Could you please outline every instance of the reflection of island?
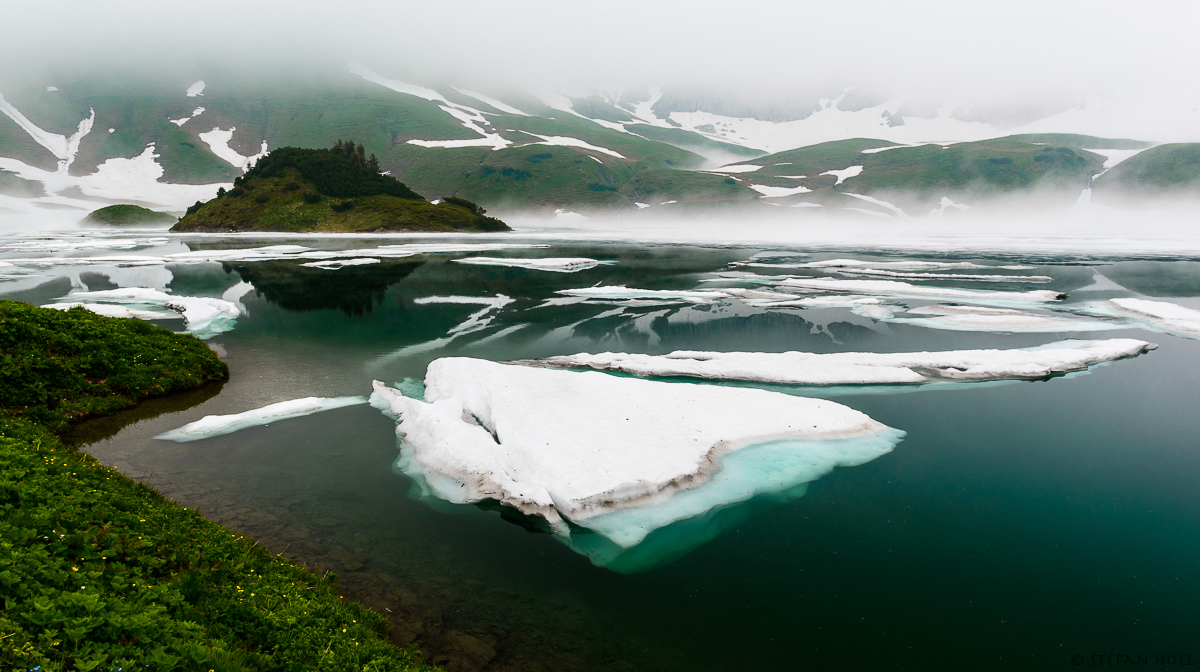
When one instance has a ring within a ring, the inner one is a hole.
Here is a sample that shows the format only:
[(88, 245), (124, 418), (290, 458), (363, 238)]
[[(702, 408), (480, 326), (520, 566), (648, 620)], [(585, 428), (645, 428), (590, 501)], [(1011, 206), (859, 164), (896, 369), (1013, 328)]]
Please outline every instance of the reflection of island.
[(222, 264), (227, 273), (236, 271), (243, 280), (253, 285), (256, 291), (269, 301), (291, 311), (304, 311), (337, 309), (351, 316), (363, 316), (381, 304), (389, 286), (398, 283), (420, 266), (424, 261), (393, 261), (385, 260), (381, 263), (346, 267), (334, 271), (302, 266), (293, 261), (266, 261), (262, 262)]

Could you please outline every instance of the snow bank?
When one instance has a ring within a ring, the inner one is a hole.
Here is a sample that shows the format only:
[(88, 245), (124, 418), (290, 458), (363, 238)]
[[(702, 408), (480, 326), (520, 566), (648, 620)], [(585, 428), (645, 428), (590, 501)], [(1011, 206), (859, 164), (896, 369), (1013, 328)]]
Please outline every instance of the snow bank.
[(862, 294), (917, 298), (934, 297), (956, 299), (962, 301), (978, 303), (1012, 302), (1029, 303), (1042, 303), (1059, 301), (1066, 297), (1065, 293), (1049, 290), (1038, 290), (1019, 292), (973, 290), (938, 287), (918, 286), (906, 282), (883, 280), (843, 280), (831, 278), (787, 278), (779, 281), (778, 286), (820, 291), (849, 292)]
[(1081, 370), (1096, 363), (1140, 355), (1158, 346), (1147, 342), (1131, 339), (1110, 339), (1095, 341), (1061, 341), (1034, 348), (1006, 350), (972, 350), (906, 353), (844, 353), (818, 354), (802, 352), (768, 353), (679, 351), (660, 356), (622, 353), (580, 354), (547, 358), (532, 363), (559, 368), (588, 368), (647, 376), (678, 376), (785, 384), (816, 385), (909, 384), (939, 381), (982, 381), (1012, 379), (1038, 379), (1065, 372)]
[(229, 434), (246, 428), (304, 416), (323, 411), (354, 405), (367, 403), (367, 398), (359, 396), (347, 396), (331, 398), (308, 397), (281, 402), (237, 414), (227, 415), (211, 415), (174, 430), (156, 436), (155, 438), (183, 443)]
[(223, 130), (215, 126), (211, 131), (198, 134), (199, 138), (208, 145), (211, 152), (223, 160), (240, 169), (244, 172), (254, 165), (256, 161), (268, 153), (267, 143), (263, 140), (259, 153), (251, 156), (243, 156), (227, 145), (232, 139), (236, 127), (232, 127), (228, 130)]
[[(857, 411), (832, 402), (751, 389), (656, 382), (589, 372), (572, 372), (508, 365), (467, 358), (443, 358), (429, 364), (424, 401), (406, 397), (376, 381), (371, 403), (399, 417), (398, 433), (405, 435), (399, 467), (420, 483), (426, 493), (459, 504), (494, 499), (549, 522), (560, 539), (569, 544), (574, 536), (563, 519), (601, 534), (619, 551), (639, 544), (653, 530), (756, 495), (756, 489), (779, 487), (769, 463), (737, 476), (722, 469), (725, 457), (751, 447), (783, 442), (796, 463), (807, 461), (809, 466), (786, 480), (813, 480), (838, 465), (860, 464), (889, 451), (903, 435)], [(733, 477), (738, 487), (723, 487), (726, 477)], [(601, 564), (613, 558), (592, 556)]]
[(582, 140), (575, 138), (564, 136), (546, 136), (526, 131), (521, 132), (541, 139), (540, 142), (530, 143), (543, 145), (573, 147), (597, 152), (618, 158), (625, 159), (623, 155), (613, 150), (593, 145)]
[(525, 113), (496, 99), (474, 91), (461, 89), (457, 87), (451, 87), (462, 94), (474, 98), (496, 109), (506, 113), (521, 116), (530, 116)]
[(503, 266), (538, 270), (560, 272), (575, 272), (593, 268), (603, 263), (615, 263), (613, 262), (602, 262), (588, 258), (548, 258), (526, 259), (486, 257), (471, 257), (451, 260), (452, 262), (477, 265)]
[(799, 186), (791, 188), (781, 187), (776, 187), (764, 185), (750, 184), (749, 187), (768, 198), (777, 198), (806, 193), (813, 191), (803, 186)]
[(203, 91), (206, 85), (204, 80), (200, 80), (188, 87), (186, 91), (186, 97), (192, 97), (203, 96)]
[(839, 170), (831, 170), (820, 173), (820, 175), (829, 175), (837, 177), (835, 185), (842, 183), (847, 179), (860, 175), (864, 171), (864, 166), (860, 165), (855, 165)]
[(721, 174), (731, 173), (736, 174), (752, 172), (756, 171), (764, 167), (760, 165), (743, 164), (738, 165), (728, 165), (703, 171), (704, 172), (723, 173)]

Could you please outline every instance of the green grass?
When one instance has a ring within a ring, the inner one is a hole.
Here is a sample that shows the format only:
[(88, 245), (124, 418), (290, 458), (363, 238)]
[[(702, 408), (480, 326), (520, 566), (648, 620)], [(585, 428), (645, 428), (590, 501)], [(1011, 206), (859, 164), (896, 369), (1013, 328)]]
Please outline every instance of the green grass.
[(1150, 147), (1153, 143), (1129, 139), (1115, 139), (1075, 134), (1057, 133), (1042, 133), (1040, 134), (1024, 134), (1008, 136), (1000, 140), (1005, 140), (1037, 144), (1057, 145), (1085, 149), (1141, 149)]
[(621, 188), (621, 192), (635, 201), (655, 205), (672, 200), (683, 202), (700, 202), (705, 203), (751, 201), (758, 198), (759, 194), (731, 178), (713, 174), (672, 170), (648, 170), (637, 174)]
[[(863, 149), (893, 146), (889, 141), (854, 139), (825, 143), (757, 158), (752, 161), (765, 167), (745, 176), (757, 183), (775, 186), (805, 186), (815, 191), (826, 189), (869, 195), (877, 194), (906, 208), (929, 208), (944, 194), (956, 200), (986, 198), (1018, 193), (1034, 193), (1064, 202), (1074, 202), (1092, 174), (1100, 171), (1104, 158), (1088, 151), (1063, 144), (1041, 145), (1009, 139), (1001, 139), (955, 144), (944, 148), (937, 145), (902, 147), (864, 154)], [(863, 165), (863, 173), (834, 186), (836, 178), (822, 173), (846, 168), (853, 165)], [(798, 180), (779, 176), (806, 176)]]
[(66, 311), (38, 308), (14, 301), (0, 301), (0, 369), (5, 383), (0, 388), (0, 410), (39, 424), (57, 433), (65, 430), (72, 424), (88, 416), (101, 415), (132, 406), (141, 399), (189, 389), (227, 377), (228, 369), (202, 342), (189, 335), (176, 334), (141, 321), (106, 318), (81, 309)]
[(462, 183), (457, 195), (476, 201), (512, 208), (585, 207), (632, 207), (631, 202), (617, 191), (633, 175), (633, 171), (626, 162), (606, 157), (602, 164), (583, 152), (567, 147), (554, 147), (542, 145), (527, 145), (486, 153), (482, 163), (473, 169)]
[(447, 203), (436, 205), (426, 201), (406, 199), (384, 194), (355, 198), (338, 198), (322, 196), (314, 203), (305, 200), (305, 195), (317, 194), (316, 189), (304, 180), (295, 169), (290, 168), (279, 176), (269, 178), (255, 177), (223, 196), (210, 200), (183, 217), (171, 231), (285, 231), (292, 232), (485, 231), (507, 230), (507, 226), (498, 220), (477, 214), (464, 207)]
[(138, 321), (101, 317), (78, 308), (64, 312), (0, 300), (0, 349), (6, 384), (0, 391), (0, 669), (85, 670), (330, 670), (426, 670), (417, 653), (388, 645), (385, 618), (339, 599), (332, 575), (317, 577), (193, 512), (167, 501), (155, 491), (99, 464), (93, 457), (63, 445), (50, 427), (62, 432), (69, 423), (134, 405), (138, 400), (200, 386), (227, 376), (227, 369), (201, 341)]
[(1168, 194), (1200, 196), (1200, 143), (1174, 143), (1161, 145), (1147, 150), (1127, 159), (1097, 178), (1093, 185), (1094, 195), (1097, 199), (1159, 196)]
[(943, 194), (960, 195), (992, 195), (1021, 190), (1042, 189), (1067, 192), (1074, 199), (1086, 185), (1089, 176), (1101, 169), (1104, 158), (1086, 151), (1062, 146), (1044, 146), (1001, 139), (952, 145), (945, 148), (934, 145), (895, 149), (862, 156), (859, 162), (865, 167), (863, 174), (841, 185), (847, 190), (860, 193), (888, 190), (935, 198)]
[(175, 216), (165, 213), (157, 212), (140, 206), (128, 204), (117, 204), (98, 209), (90, 213), (81, 223), (112, 225), (134, 225), (173, 224), (178, 220)]

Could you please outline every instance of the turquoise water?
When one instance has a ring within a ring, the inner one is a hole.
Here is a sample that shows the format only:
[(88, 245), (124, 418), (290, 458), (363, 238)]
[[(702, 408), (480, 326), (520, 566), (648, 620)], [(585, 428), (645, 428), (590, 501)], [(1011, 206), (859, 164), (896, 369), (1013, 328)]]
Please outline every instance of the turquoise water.
[[(186, 409), (138, 418), (107, 439), (99, 425), (86, 450), (300, 562), (337, 572), (346, 594), (392, 616), (398, 637), (416, 640), (433, 659), (485, 670), (623, 670), (1067, 668), (1073, 656), (1187, 654), (1200, 663), (1200, 420), (1196, 419), (1200, 341), (1138, 329), (1072, 334), (990, 334), (881, 323), (843, 309), (754, 309), (740, 303), (636, 305), (604, 318), (616, 304), (541, 305), (559, 289), (618, 284), (655, 289), (710, 289), (705, 279), (764, 248), (573, 243), (542, 250), (488, 251), (487, 256), (584, 256), (618, 263), (572, 274), (452, 264), (453, 255), (426, 255), (327, 272), (281, 261), (169, 266), (173, 294), (215, 297), (242, 280), (254, 284), (234, 329), (210, 339), (230, 363), (231, 379), (215, 394)], [(505, 360), (604, 350), (661, 353), (680, 349), (766, 351), (900, 351), (1032, 346), (1072, 337), (1135, 337), (1159, 343), (1155, 352), (1045, 381), (921, 388), (787, 389), (788, 393), (825, 394), (907, 434), (893, 451), (858, 467), (840, 468), (788, 496), (761, 498), (693, 522), (712, 537), (643, 572), (621, 573), (600, 568), (518, 515), (492, 506), (461, 506), (413, 499), (414, 483), (393, 468), (398, 452), (394, 421), (363, 404), (186, 444), (155, 441), (152, 437), (207, 415), (235, 413), (296, 397), (368, 395), (373, 378), (393, 384), (423, 376), (428, 361), (450, 355)], [(986, 265), (1029, 263), (1051, 283), (935, 283), (990, 290), (1054, 289), (1072, 293), (1068, 302), (1141, 294), (1200, 309), (1200, 264), (1190, 261), (960, 258)], [(483, 305), (416, 304), (422, 296), (501, 294), (515, 301), (492, 312), (485, 328), (443, 341)], [(66, 294), (68, 280), (25, 281), (16, 297), (45, 302)], [(1096, 270), (1129, 290), (1073, 293), (1092, 282)], [(106, 288), (103, 267), (81, 277), (91, 290)], [(809, 257), (878, 257), (860, 250)]]

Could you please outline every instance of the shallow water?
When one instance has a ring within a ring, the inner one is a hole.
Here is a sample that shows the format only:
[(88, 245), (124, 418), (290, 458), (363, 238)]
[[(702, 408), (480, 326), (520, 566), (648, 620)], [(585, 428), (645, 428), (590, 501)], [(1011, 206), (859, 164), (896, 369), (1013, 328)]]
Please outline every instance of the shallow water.
[[(707, 291), (724, 283), (702, 281), (768, 248), (562, 243), (548, 249), (492, 251), (487, 256), (587, 257), (617, 263), (571, 273), (449, 263), (456, 255), (420, 255), (332, 271), (299, 267), (296, 261), (171, 264), (168, 288), (176, 295), (215, 297), (243, 280), (254, 284), (234, 329), (209, 339), (231, 366), (231, 381), (189, 399), (185, 411), (172, 406), (100, 420), (75, 433), (97, 457), (312, 568), (337, 572), (346, 594), (390, 615), (398, 639), (414, 640), (435, 660), (463, 670), (700, 670), (954, 666), (985, 669), (1070, 666), (1074, 654), (1189, 654), (1200, 663), (1200, 452), (1197, 448), (1200, 341), (1135, 328), (1075, 334), (1004, 334), (938, 330), (881, 322), (838, 308), (753, 308), (735, 300), (703, 304), (678, 303), (541, 305), (560, 289), (622, 284), (638, 288)], [(899, 388), (788, 388), (789, 393), (828, 395), (908, 434), (895, 450), (862, 466), (837, 469), (789, 501), (759, 500), (715, 514), (723, 533), (648, 572), (621, 574), (600, 567), (505, 511), (414, 500), (412, 482), (392, 467), (398, 454), (394, 422), (366, 405), (336, 409), (183, 445), (152, 438), (207, 415), (237, 413), (288, 399), (369, 394), (372, 378), (392, 384), (422, 376), (429, 361), (449, 354), (503, 360), (610, 350), (660, 354), (674, 350), (813, 351), (900, 351), (1032, 346), (1072, 338), (1138, 337), (1161, 344), (1155, 352), (1045, 381)], [(988, 283), (987, 291), (1052, 289), (1073, 293), (1067, 303), (1143, 294), (1200, 309), (1200, 263), (1188, 260), (1073, 260), (1054, 256), (989, 258), (958, 255), (953, 258), (988, 265), (1028, 263), (1033, 270), (996, 272), (1052, 276), (1052, 283)], [(10, 295), (43, 303), (65, 295), (74, 281), (101, 290), (120, 280), (99, 264), (74, 277), (14, 279)], [(417, 303), (421, 297), (510, 296), (508, 305)], [(170, 251), (257, 243), (171, 238)], [(1126, 289), (1074, 292), (1091, 284), (1097, 270)], [(364, 247), (388, 241), (306, 241), (304, 246)], [(806, 258), (875, 258), (869, 252), (845, 250)], [(981, 289), (936, 279), (922, 284)], [(468, 330), (452, 331), (486, 308)]]

